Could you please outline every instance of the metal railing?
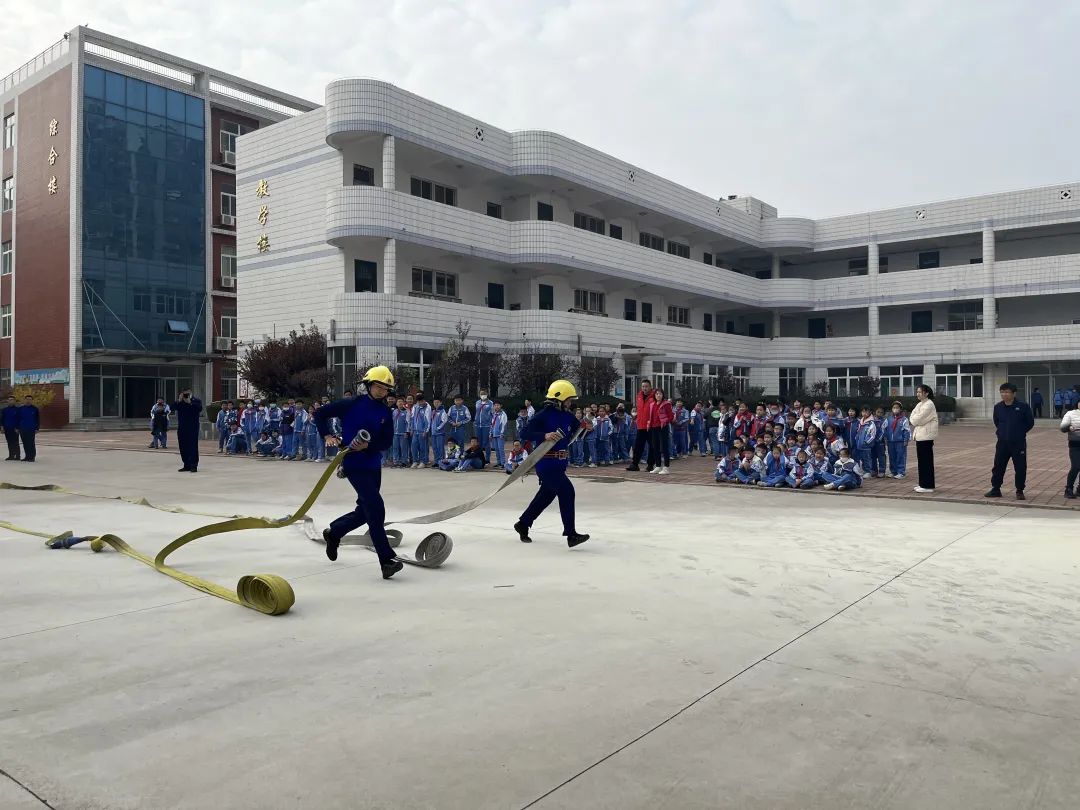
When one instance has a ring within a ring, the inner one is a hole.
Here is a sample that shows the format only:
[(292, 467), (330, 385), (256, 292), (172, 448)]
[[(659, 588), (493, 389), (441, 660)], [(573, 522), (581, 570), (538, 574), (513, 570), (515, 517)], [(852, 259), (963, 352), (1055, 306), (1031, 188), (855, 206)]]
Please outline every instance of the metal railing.
[(176, 68), (110, 48), (88, 41), (84, 44), (84, 52), (96, 56), (113, 61), (151, 73), (169, 78), (190, 86), (195, 86), (195, 77), (192, 72)]
[(230, 97), (290, 117), (302, 114), (306, 112), (260, 95), (239, 89), (211, 78), (209, 82), (209, 88), (211, 92)]
[(69, 40), (65, 37), (0, 80), (0, 95), (5, 94), (13, 88), (50, 64), (60, 59), (69, 52)]

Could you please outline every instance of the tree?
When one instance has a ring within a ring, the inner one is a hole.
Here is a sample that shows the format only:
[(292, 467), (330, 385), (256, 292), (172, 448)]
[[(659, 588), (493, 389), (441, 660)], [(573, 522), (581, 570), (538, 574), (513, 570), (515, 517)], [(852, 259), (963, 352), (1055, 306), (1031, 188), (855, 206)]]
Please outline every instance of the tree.
[(856, 379), (856, 391), (858, 398), (875, 398), (881, 396), (881, 381), (879, 377), (867, 376), (863, 376)]
[(314, 324), (290, 332), (288, 336), (269, 340), (262, 344), (248, 348), (238, 362), (238, 370), (241, 376), (266, 397), (273, 399), (321, 397), (330, 391), (333, 375), (327, 364), (327, 346), (325, 337)]
[(678, 381), (675, 392), (665, 392), (687, 402), (706, 401), (716, 398), (722, 398), (729, 402), (738, 399), (754, 404), (763, 398), (764, 388), (747, 386), (742, 378), (737, 378), (728, 372), (706, 377), (685, 377)]
[(521, 352), (505, 355), (501, 358), (498, 376), (500, 385), (507, 391), (525, 396), (542, 396), (552, 381), (571, 376), (573, 370), (571, 361), (563, 355), (537, 352), (534, 347), (525, 346)]
[(823, 400), (830, 397), (830, 387), (827, 380), (820, 380), (811, 384), (807, 392), (809, 399)]
[(501, 361), (499, 355), (490, 352), (483, 340), (469, 342), (471, 324), (459, 321), (455, 328), (455, 336), (449, 339), (443, 348), (440, 358), (431, 368), (430, 376), (433, 395), (448, 398), (453, 395), (460, 394), (467, 399), (475, 398), (481, 388), (485, 388), (494, 396), (498, 391)]
[(34, 405), (40, 410), (43, 410), (55, 400), (55, 390), (49, 385), (16, 384), (11, 390), (0, 392), (0, 396), (5, 398), (10, 395), (15, 397), (18, 405), (24, 404), (25, 397), (30, 396)]
[(575, 381), (579, 396), (604, 396), (609, 395), (615, 383), (621, 375), (615, 365), (613, 358), (607, 356), (603, 357), (581, 357), (579, 361), (569, 361), (565, 368), (566, 375)]

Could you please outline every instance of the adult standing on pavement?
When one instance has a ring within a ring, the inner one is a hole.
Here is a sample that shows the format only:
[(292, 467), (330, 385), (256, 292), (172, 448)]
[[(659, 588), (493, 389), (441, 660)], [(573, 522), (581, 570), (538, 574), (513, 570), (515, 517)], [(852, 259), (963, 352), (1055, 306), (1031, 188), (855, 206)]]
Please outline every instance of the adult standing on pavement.
[(19, 418), (19, 406), (14, 395), (9, 395), (0, 414), (0, 418), (7, 443), (8, 453), (6, 460), (11, 461), (21, 460), (20, 444), (18, 428)]
[(1043, 414), (1042, 410), (1044, 401), (1043, 396), (1039, 388), (1035, 387), (1033, 390), (1031, 398), (1031, 407), (1035, 418), (1042, 418)]
[(919, 483), (913, 490), (918, 493), (931, 493), (935, 491), (934, 442), (938, 434), (939, 420), (933, 400), (935, 394), (929, 386), (922, 384), (916, 388), (916, 395), (919, 401), (913, 409), (909, 419), (913, 427), (913, 437), (916, 443)]
[[(669, 474), (672, 436), (672, 425), (674, 421), (674, 413), (672, 404), (661, 389), (657, 388), (653, 390), (660, 427), (659, 432), (659, 453), (656, 460), (656, 470), (660, 475)], [(653, 459), (650, 455), (650, 467)]]
[(188, 389), (181, 392), (179, 400), (171, 405), (173, 413), (177, 414), (177, 440), (183, 465), (178, 471), (196, 473), (198, 468), (199, 460), (199, 426), (203, 407), (201, 400), (193, 396), (192, 391)]
[(1080, 401), (1075, 408), (1068, 411), (1063, 415), (1060, 425), (1060, 430), (1068, 435), (1068, 442), (1070, 462), (1070, 468), (1067, 479), (1064, 496), (1067, 499), (1073, 499), (1077, 497), (1075, 486), (1077, 478), (1080, 473)]
[(36, 434), (40, 427), (40, 413), (38, 408), (34, 405), (32, 396), (26, 395), (23, 405), (19, 409), (19, 415), (18, 428), (23, 450), (23, 461), (32, 462), (36, 461)]
[(1001, 488), (1008, 463), (1011, 458), (1013, 464), (1015, 480), (1016, 500), (1025, 500), (1024, 492), (1026, 481), (1027, 462), (1026, 455), (1026, 435), (1034, 426), (1034, 418), (1028, 404), (1016, 399), (1016, 386), (1010, 382), (1004, 382), (999, 388), (1001, 401), (994, 406), (993, 417), (997, 438), (990, 490), (985, 494), (986, 498), (998, 498), (1002, 497)]
[(640, 471), (639, 462), (647, 443), (649, 449), (648, 462), (648, 472), (652, 472), (654, 468), (659, 462), (660, 453), (659, 440), (660, 424), (657, 404), (654, 397), (650, 380), (643, 379), (636, 400), (636, 423), (637, 431), (630, 464), (626, 469), (630, 471)]

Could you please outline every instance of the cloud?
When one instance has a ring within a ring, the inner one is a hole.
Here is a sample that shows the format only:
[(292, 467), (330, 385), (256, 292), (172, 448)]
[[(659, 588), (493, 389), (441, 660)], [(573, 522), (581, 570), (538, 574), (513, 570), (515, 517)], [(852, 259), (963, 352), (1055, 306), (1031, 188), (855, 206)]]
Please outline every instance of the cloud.
[(380, 78), (501, 127), (553, 129), (711, 195), (734, 193), (758, 195), (787, 214), (819, 217), (1075, 179), (1074, 136), (1080, 114), (1072, 103), (1072, 82), (1080, 66), (1072, 35), (1080, 21), (1080, 4), (1051, 0), (1031, 7), (1004, 0), (912, 0), (897, 4), (804, 0), (586, 0), (540, 3), (510, 0), (359, 2), (320, 0), (166, 4), (150, 15), (121, 0), (58, 0), (48, 5), (12, 0), (0, 52), (0, 70), (12, 70), (80, 22), (319, 102), (333, 77), (361, 74)]

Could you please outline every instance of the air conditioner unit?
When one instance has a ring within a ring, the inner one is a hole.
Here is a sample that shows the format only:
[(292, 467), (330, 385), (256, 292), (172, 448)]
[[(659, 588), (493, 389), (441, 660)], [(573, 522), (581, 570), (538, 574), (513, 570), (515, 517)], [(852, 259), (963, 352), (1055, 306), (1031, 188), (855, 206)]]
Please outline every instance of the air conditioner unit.
[(224, 288), (235, 288), (236, 284), (236, 278), (233, 276), (221, 276), (221, 286)]
[(235, 227), (236, 223), (236, 217), (231, 215), (225, 215), (223, 214), (219, 216), (219, 224), (224, 226), (228, 226)]
[(233, 339), (228, 337), (214, 337), (214, 346), (216, 351), (230, 351), (233, 346)]
[(236, 166), (236, 155), (235, 151), (222, 151), (222, 163), (231, 166)]

